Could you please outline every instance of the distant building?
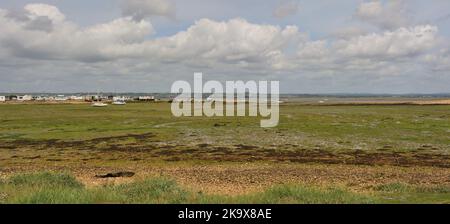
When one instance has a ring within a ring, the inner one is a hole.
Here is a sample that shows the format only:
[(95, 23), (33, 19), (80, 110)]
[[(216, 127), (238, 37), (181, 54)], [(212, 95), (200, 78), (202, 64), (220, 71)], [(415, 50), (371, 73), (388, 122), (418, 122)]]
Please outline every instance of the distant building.
[(95, 101), (97, 98), (97, 96), (93, 95), (85, 95), (84, 98), (85, 101)]
[(6, 96), (6, 100), (8, 101), (12, 101), (17, 100), (17, 96), (15, 95), (8, 95), (10, 96)]
[(76, 100), (77, 101), (86, 99), (82, 96), (71, 96), (67, 98), (70, 100)]
[(45, 99), (45, 97), (43, 96), (36, 96), (34, 99), (34, 100), (39, 101), (44, 101)]
[(85, 100), (90, 101), (99, 101), (108, 100), (108, 96), (98, 95), (87, 95), (89, 96), (85, 96)]
[(155, 97), (153, 96), (139, 96), (138, 99), (140, 101), (154, 101), (155, 99)]
[(56, 102), (57, 101), (66, 101), (67, 99), (68, 98), (63, 95), (58, 95), (54, 98)]
[(0, 96), (0, 102), (5, 102), (6, 100), (6, 96)]
[(31, 101), (33, 98), (33, 96), (29, 95), (24, 95), (20, 96), (17, 96), (17, 100), (20, 101)]
[(124, 102), (122, 101), (127, 101), (127, 98), (123, 96), (115, 96), (111, 99), (114, 101), (121, 101)]
[(53, 96), (48, 96), (44, 97), (44, 100), (47, 101), (51, 101), (55, 100), (55, 97)]

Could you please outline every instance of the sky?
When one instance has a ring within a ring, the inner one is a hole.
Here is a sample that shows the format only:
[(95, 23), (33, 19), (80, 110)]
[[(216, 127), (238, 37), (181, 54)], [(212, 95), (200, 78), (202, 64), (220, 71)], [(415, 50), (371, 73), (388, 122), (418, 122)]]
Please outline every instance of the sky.
[(281, 93), (450, 93), (450, 1), (446, 0), (379, 0), (265, 0), (98, 0), (94, 1), (80, 0), (0, 0), (0, 92), (169, 92), (172, 83), (178, 80), (193, 81), (193, 72), (202, 72), (204, 80), (232, 81), (236, 80), (279, 81)]

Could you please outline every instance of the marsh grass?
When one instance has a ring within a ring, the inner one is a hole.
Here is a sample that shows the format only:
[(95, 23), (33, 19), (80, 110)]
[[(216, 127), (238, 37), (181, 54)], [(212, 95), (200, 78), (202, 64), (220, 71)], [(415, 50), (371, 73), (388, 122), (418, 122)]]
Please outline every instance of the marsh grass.
[(343, 189), (332, 188), (326, 189), (302, 186), (290, 185), (279, 185), (262, 192), (237, 196), (215, 195), (205, 194), (186, 190), (179, 186), (175, 181), (165, 178), (153, 178), (126, 184), (116, 185), (108, 185), (92, 188), (86, 188), (72, 176), (68, 174), (49, 173), (45, 173), (23, 174), (12, 177), (0, 184), (0, 192), (6, 196), (0, 202), (4, 203), (49, 204), (106, 203), (150, 203), (154, 204), (173, 203), (285, 203), (325, 203), (329, 204), (342, 203), (372, 203), (376, 202), (375, 198), (368, 196), (349, 192)]
[(223, 196), (213, 196), (209, 195), (198, 198), (200, 203), (235, 203), (278, 204), (360, 204), (375, 203), (377, 202), (377, 198), (367, 195), (354, 193), (344, 189), (338, 188), (324, 188), (296, 185), (277, 185), (262, 192), (231, 197)]
[[(304, 147), (312, 147), (319, 144), (328, 150), (346, 150), (359, 147), (363, 142), (367, 149), (376, 150), (388, 145), (387, 151), (408, 151), (419, 148), (423, 145), (432, 145), (437, 150), (448, 151), (449, 131), (448, 105), (438, 106), (420, 106), (414, 105), (392, 106), (312, 106), (292, 104), (285, 104), (280, 107), (280, 124), (274, 129), (261, 129), (259, 125), (260, 117), (188, 117), (174, 118), (170, 111), (170, 103), (157, 103), (153, 104), (130, 104), (124, 107), (93, 108), (87, 105), (0, 105), (0, 114), (2, 126), (0, 130), (0, 141), (41, 140), (57, 139), (65, 141), (76, 140), (83, 140), (101, 137), (119, 136), (127, 134), (155, 133), (154, 141), (176, 141), (180, 139), (190, 140), (189, 136), (194, 133), (210, 141), (227, 142), (231, 144), (241, 144), (244, 139), (248, 145), (265, 146), (272, 144), (282, 134), (285, 143), (298, 144), (300, 139)], [(133, 143), (134, 139), (129, 139), (129, 143)], [(254, 138), (255, 134), (261, 137)]]
[(356, 193), (343, 187), (322, 187), (290, 184), (276, 185), (261, 192), (232, 196), (226, 195), (206, 194), (185, 189), (179, 185), (173, 180), (162, 177), (146, 179), (130, 183), (115, 185), (109, 185), (87, 188), (68, 173), (58, 173), (45, 172), (41, 173), (20, 174), (0, 181), (0, 203), (50, 204), (98, 204), (102, 203), (115, 204), (119, 203), (134, 204), (198, 203), (203, 204), (224, 203), (228, 204), (241, 203), (258, 204), (262, 203), (275, 204), (359, 204), (382, 203), (450, 203), (450, 186), (418, 186), (396, 182), (375, 186), (372, 190), (365, 193)]
[(416, 186), (404, 183), (396, 182), (392, 182), (394, 183), (382, 184), (375, 187), (375, 190), (383, 192), (394, 193), (446, 193), (450, 193), (450, 186), (444, 186), (446, 185), (438, 186)]
[(387, 203), (437, 203), (446, 204), (450, 203), (450, 186), (443, 185), (441, 186), (416, 186), (404, 183), (394, 182), (395, 183), (382, 184), (375, 187), (374, 190), (378, 192), (379, 197), (380, 197), (382, 202)]
[(81, 188), (84, 186), (76, 180), (72, 175), (65, 173), (60, 173), (40, 172), (42, 173), (37, 173), (21, 174), (11, 177), (7, 183), (19, 187), (55, 187), (76, 188)]
[(113, 194), (118, 195), (121, 203), (185, 203), (189, 196), (189, 192), (179, 187), (175, 181), (165, 178), (154, 178), (128, 184), (124, 184), (115, 186), (111, 186), (102, 190), (106, 190), (106, 192), (113, 192)]

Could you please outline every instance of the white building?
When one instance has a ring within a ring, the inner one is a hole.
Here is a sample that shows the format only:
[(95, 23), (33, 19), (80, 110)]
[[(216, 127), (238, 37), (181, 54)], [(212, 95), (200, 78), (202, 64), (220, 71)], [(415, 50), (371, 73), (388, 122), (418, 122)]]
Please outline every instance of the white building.
[(127, 101), (126, 97), (122, 96), (114, 96), (113, 99), (113, 101), (123, 101), (121, 102), (126, 101)]
[(44, 100), (49, 101), (54, 101), (55, 100), (55, 96), (48, 96), (44, 98), (46, 99)]
[(22, 96), (17, 96), (17, 100), (20, 101), (31, 101), (33, 97), (30, 95), (24, 95)]
[(156, 98), (153, 96), (139, 96), (138, 100), (139, 99), (141, 101), (152, 101)]
[(80, 100), (84, 100), (84, 97), (82, 96), (71, 96), (70, 95), (69, 100), (75, 100), (79, 101)]
[(67, 99), (68, 98), (63, 95), (57, 95), (55, 98), (56, 101), (66, 101)]
[(4, 96), (0, 96), (0, 102), (5, 102), (6, 101), (6, 97)]

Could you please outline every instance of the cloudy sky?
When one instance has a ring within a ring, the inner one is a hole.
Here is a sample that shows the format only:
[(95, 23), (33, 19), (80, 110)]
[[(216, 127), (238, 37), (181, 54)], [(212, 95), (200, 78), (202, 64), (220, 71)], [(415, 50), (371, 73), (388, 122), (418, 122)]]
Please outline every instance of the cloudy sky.
[(169, 92), (171, 84), (177, 80), (193, 80), (193, 72), (203, 72), (206, 80), (280, 80), (280, 90), (285, 93), (450, 93), (450, 0), (401, 0), (381, 1), (347, 0), (338, 1), (326, 0), (276, 0), (272, 1), (248, 0), (92, 0), (0, 0), (0, 92), (77, 92), (81, 91), (144, 92)]

